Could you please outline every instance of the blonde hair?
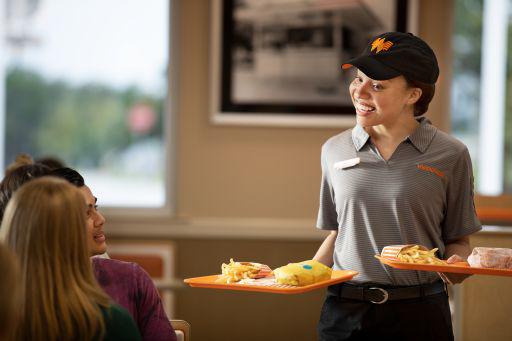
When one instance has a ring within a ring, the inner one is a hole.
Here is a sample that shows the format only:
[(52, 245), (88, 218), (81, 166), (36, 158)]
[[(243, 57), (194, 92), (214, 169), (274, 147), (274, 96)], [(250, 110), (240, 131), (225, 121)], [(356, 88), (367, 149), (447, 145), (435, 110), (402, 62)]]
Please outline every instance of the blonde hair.
[(0, 273), (2, 277), (0, 281), (0, 340), (14, 340), (14, 334), (20, 315), (19, 307), (22, 301), (22, 291), (19, 285), (19, 270), (17, 261), (12, 253), (4, 245), (0, 243)]
[(74, 339), (89, 340), (103, 336), (105, 328), (101, 307), (109, 307), (109, 299), (96, 282), (88, 254), (86, 234), (86, 205), (82, 194), (73, 186), (60, 179), (43, 177), (26, 183), (16, 192), (8, 204), (0, 230), (0, 236), (19, 258), (21, 270), (21, 283), (25, 293), (20, 327), (17, 335), (20, 340), (37, 340)]

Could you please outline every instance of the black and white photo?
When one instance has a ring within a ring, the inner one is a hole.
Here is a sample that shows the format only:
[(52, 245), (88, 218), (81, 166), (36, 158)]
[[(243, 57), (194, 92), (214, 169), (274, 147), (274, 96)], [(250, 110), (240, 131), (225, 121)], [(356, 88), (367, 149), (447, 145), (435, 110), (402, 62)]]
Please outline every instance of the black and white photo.
[(213, 16), (222, 16), (211, 20), (220, 26), (220, 30), (212, 30), (220, 37), (213, 37), (219, 44), (211, 49), (215, 55), (213, 68), (219, 68), (212, 75), (214, 123), (254, 123), (274, 121), (286, 125), (305, 119), (313, 124), (322, 119), (353, 117), (348, 89), (352, 76), (350, 72), (341, 72), (341, 62), (355, 56), (365, 47), (364, 43), (377, 33), (396, 30), (406, 30), (407, 1), (397, 0), (216, 0)]

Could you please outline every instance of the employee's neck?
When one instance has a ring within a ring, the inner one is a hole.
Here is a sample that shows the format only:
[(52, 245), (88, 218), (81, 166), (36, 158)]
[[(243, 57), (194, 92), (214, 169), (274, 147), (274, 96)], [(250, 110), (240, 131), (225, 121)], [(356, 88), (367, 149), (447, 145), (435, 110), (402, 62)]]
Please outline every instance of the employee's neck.
[(378, 125), (369, 127), (366, 129), (371, 138), (374, 143), (389, 144), (398, 144), (409, 136), (418, 128), (419, 122), (415, 119), (413, 115), (404, 115), (397, 120), (396, 121)]

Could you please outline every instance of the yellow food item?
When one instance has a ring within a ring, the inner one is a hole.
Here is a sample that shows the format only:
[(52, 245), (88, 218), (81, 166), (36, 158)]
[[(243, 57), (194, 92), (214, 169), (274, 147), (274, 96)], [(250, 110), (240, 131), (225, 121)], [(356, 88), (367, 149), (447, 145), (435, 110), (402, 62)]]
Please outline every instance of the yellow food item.
[(431, 250), (421, 250), (418, 244), (401, 250), (397, 257), (401, 261), (409, 263), (421, 264), (440, 265), (444, 265), (446, 263), (436, 257), (435, 254), (439, 248), (435, 248)]
[(278, 268), (273, 271), (277, 283), (281, 284), (297, 286), (304, 286), (316, 283), (322, 281), (331, 279), (332, 269), (317, 261), (313, 260), (309, 260), (298, 263), (292, 263)]

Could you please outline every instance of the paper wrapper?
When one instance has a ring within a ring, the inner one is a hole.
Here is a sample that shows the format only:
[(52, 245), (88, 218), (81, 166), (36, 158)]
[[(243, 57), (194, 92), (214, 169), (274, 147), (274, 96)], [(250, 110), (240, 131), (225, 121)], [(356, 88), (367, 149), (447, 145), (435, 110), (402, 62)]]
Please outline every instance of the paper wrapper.
[(491, 268), (504, 269), (512, 269), (512, 249), (502, 248), (475, 247), (472, 252), (468, 259), (468, 263), (473, 267)]
[[(381, 253), (381, 257), (392, 259), (397, 259), (401, 251), (414, 246), (417, 244), (408, 244), (406, 245), (393, 245), (387, 246), (383, 248)], [(422, 250), (429, 251), (426, 247), (419, 245), (419, 249)]]
[(257, 263), (251, 262), (240, 262), (241, 264), (246, 265), (251, 265), (256, 267), (260, 270), (259, 271), (256, 275), (250, 277), (254, 278), (252, 279), (257, 279), (271, 276), (272, 274), (272, 269), (266, 265), (264, 264)]

